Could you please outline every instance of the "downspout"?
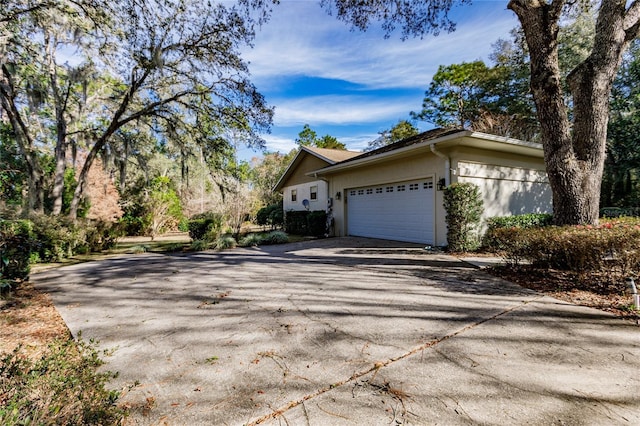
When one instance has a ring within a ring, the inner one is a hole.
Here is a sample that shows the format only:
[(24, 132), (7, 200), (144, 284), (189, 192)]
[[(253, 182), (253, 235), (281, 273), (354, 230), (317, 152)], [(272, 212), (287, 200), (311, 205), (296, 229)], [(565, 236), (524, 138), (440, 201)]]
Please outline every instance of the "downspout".
[[(438, 158), (444, 159), (445, 165), (445, 172), (444, 176), (445, 182), (445, 187), (449, 186), (451, 182), (451, 161), (449, 157), (436, 149), (435, 144), (429, 144), (431, 152), (435, 154)], [(436, 223), (434, 225), (434, 244), (437, 245), (439, 240), (438, 229), (437, 222), (438, 224), (438, 209), (436, 208), (434, 212), (434, 219)]]
[(451, 163), (450, 158), (435, 148), (435, 144), (429, 144), (430, 148), (433, 153), (440, 158), (444, 159), (445, 163), (445, 172), (444, 176), (445, 180), (445, 185), (448, 186), (451, 184)]

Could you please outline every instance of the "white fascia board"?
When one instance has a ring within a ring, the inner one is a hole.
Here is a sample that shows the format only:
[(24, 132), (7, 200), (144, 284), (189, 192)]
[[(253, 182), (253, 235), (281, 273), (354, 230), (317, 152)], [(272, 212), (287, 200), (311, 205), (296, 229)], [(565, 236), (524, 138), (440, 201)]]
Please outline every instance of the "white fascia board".
[(321, 175), (327, 172), (332, 172), (368, 164), (401, 155), (407, 152), (454, 139), (460, 138), (465, 136), (469, 136), (472, 132), (468, 131), (462, 131), (460, 132), (443, 136), (438, 138), (416, 143), (405, 147), (375, 155), (365, 157), (361, 159), (351, 160), (345, 163), (338, 163), (319, 170), (308, 173), (305, 175), (314, 177), (317, 175)]
[(480, 132), (469, 131), (469, 134), (465, 136), (493, 141), (513, 145), (530, 148), (542, 150), (543, 148), (542, 144), (501, 136), (494, 135)]
[[(414, 150), (440, 144), (458, 139), (462, 139), (466, 137), (500, 143), (508, 146), (538, 150), (542, 151), (542, 145), (537, 143), (525, 141), (517, 139), (466, 130), (447, 135), (394, 150), (371, 156), (329, 166), (319, 170), (307, 173), (306, 176), (316, 177), (328, 173), (334, 172), (368, 164), (401, 155)], [(512, 149), (506, 149), (508, 153)]]

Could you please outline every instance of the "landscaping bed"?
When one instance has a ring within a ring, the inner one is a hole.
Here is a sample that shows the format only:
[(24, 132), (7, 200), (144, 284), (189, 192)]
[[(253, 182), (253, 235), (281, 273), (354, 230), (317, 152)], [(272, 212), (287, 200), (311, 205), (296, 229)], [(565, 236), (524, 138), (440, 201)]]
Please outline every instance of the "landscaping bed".
[(640, 325), (640, 311), (632, 309), (632, 298), (625, 294), (626, 286), (624, 277), (613, 277), (608, 274), (580, 274), (568, 271), (550, 269), (546, 270), (535, 268), (529, 265), (521, 265), (517, 266), (500, 266), (488, 268), (489, 273), (515, 283), (523, 287), (537, 291), (558, 299), (582, 306), (586, 306), (609, 312), (623, 318), (632, 320)]

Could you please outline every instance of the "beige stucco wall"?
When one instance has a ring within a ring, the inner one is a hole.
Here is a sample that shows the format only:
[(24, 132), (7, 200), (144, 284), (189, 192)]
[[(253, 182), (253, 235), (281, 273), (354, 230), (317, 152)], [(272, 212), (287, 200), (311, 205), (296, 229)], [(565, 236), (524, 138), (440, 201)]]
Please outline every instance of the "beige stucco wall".
[[(485, 209), (484, 218), (502, 215), (551, 211), (551, 193), (548, 185), (541, 151), (530, 155), (514, 154), (491, 150), (465, 146), (454, 146), (449, 148), (439, 145), (438, 150), (450, 159), (450, 182), (471, 182), (479, 185), (483, 194)], [(333, 198), (334, 236), (348, 236), (347, 221), (347, 191), (353, 188), (425, 178), (432, 178), (435, 184), (448, 173), (445, 169), (445, 159), (437, 156), (430, 151), (427, 146), (391, 159), (341, 171), (335, 171), (325, 176), (329, 181), (328, 191), (329, 197)], [(443, 192), (435, 190), (434, 195), (434, 222), (435, 244), (446, 245), (446, 232), (445, 211), (443, 207)], [(337, 192), (341, 193), (340, 201), (336, 197)]]
[[(440, 178), (444, 176), (444, 161), (433, 154), (426, 148), (407, 157), (398, 158), (382, 163), (376, 163), (333, 174), (329, 178), (329, 196), (333, 198), (334, 235), (339, 236), (348, 235), (347, 222), (347, 191), (352, 188), (426, 178), (432, 177), (435, 183)], [(446, 244), (446, 225), (444, 220), (445, 214), (442, 204), (442, 191), (434, 191), (434, 205), (436, 206), (434, 214), (434, 227), (436, 244), (441, 245)], [(341, 193), (340, 201), (336, 197), (337, 192)]]
[(467, 182), (478, 185), (483, 196), (484, 206), (483, 218), (530, 213), (547, 213), (552, 211), (552, 196), (545, 169), (544, 160), (540, 157), (525, 156), (466, 147), (460, 147), (449, 152), (452, 168), (456, 172), (452, 177), (452, 181)]
[[(284, 211), (293, 210), (304, 210), (303, 201), (305, 199), (309, 200), (310, 205), (309, 208), (310, 211), (322, 210), (326, 210), (328, 195), (328, 183), (321, 180), (313, 180), (308, 182), (289, 186), (283, 188), (283, 205)], [(315, 185), (318, 186), (317, 200), (311, 200), (310, 195), (310, 188)], [(294, 202), (291, 201), (291, 190), (297, 190), (297, 200)]]
[(290, 186), (299, 184), (312, 182), (318, 179), (316, 178), (308, 176), (306, 174), (328, 166), (329, 163), (305, 152), (303, 157), (297, 165), (295, 165), (295, 169), (285, 182), (283, 182), (283, 186)]
[[(321, 169), (329, 165), (329, 163), (308, 153), (303, 151), (292, 166), (291, 174), (287, 178), (282, 184), (283, 202), (283, 207), (284, 211), (293, 210), (306, 210), (302, 203), (304, 199), (309, 200), (310, 204), (309, 211), (321, 210), (326, 210), (328, 194), (328, 183), (324, 180), (311, 176), (305, 174)], [(310, 188), (313, 186), (318, 186), (318, 195), (316, 200), (311, 200), (310, 195)], [(295, 202), (291, 201), (291, 194), (292, 190), (297, 190), (297, 199)]]

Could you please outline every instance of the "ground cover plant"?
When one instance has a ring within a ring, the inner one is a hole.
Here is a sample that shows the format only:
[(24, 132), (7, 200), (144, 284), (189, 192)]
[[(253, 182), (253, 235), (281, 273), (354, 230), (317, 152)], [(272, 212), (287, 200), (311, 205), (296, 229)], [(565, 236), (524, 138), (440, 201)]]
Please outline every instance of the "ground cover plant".
[(69, 331), (47, 295), (37, 291), (29, 282), (21, 282), (15, 289), (0, 298), (0, 425), (19, 425), (36, 424), (40, 425), (77, 424), (111, 425), (119, 423), (127, 413), (116, 405), (118, 393), (105, 388), (106, 381), (113, 376), (109, 373), (96, 373), (96, 368), (103, 364), (99, 357), (106, 354), (97, 352), (93, 343), (72, 340)]
[(109, 425), (118, 423), (126, 413), (115, 404), (120, 392), (106, 389), (105, 385), (114, 375), (108, 372), (97, 373), (96, 369), (103, 364), (94, 344), (66, 339), (54, 341), (40, 357), (34, 360), (23, 353), (20, 346), (0, 359), (0, 423), (4, 425), (47, 424), (76, 424)]

